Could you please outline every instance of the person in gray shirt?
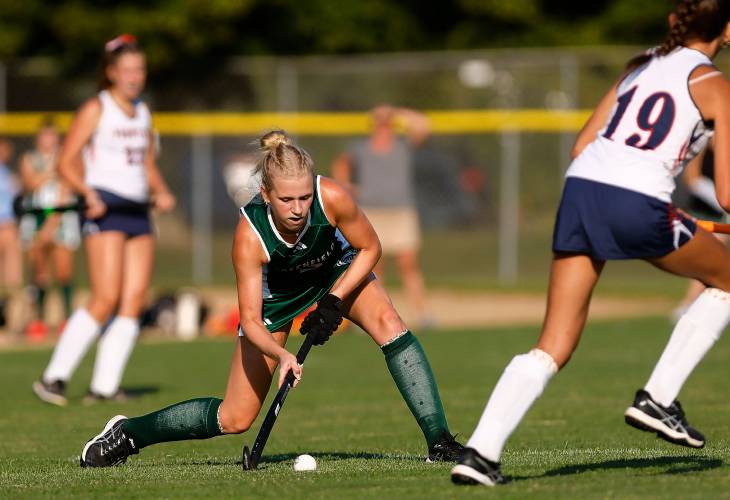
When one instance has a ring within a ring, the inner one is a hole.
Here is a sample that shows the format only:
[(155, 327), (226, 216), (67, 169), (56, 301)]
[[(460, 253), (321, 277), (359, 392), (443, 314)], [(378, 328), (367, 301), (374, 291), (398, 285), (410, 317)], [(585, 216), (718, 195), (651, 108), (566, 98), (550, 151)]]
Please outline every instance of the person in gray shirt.
[[(413, 181), (413, 147), (426, 139), (430, 133), (430, 122), (424, 114), (413, 110), (382, 105), (371, 110), (372, 130), (369, 137), (357, 140), (334, 161), (332, 168), (332, 176), (352, 191), (380, 238), (384, 257), (394, 257), (401, 280), (415, 316), (421, 327), (430, 326), (432, 321), (426, 310), (424, 281), (419, 262), (421, 238)], [(382, 278), (384, 274), (384, 259), (380, 260), (375, 273)], [(406, 133), (405, 137), (397, 135), (400, 127)]]

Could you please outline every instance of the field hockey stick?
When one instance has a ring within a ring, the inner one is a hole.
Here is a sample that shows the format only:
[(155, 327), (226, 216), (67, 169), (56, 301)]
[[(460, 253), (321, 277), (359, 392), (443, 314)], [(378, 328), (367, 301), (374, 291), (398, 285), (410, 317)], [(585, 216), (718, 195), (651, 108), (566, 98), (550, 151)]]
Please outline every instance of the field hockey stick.
[[(284, 382), (278, 391), (265, 417), (251, 450), (244, 443), (242, 466), (243, 470), (251, 470), (256, 469), (265, 445), (288, 394), (294, 382), (294, 373), (290, 370), (286, 376)], [(306, 337), (296, 356), (297, 361), (300, 365), (303, 364), (313, 344), (314, 336), (309, 333)]]
[(718, 223), (710, 221), (702, 220), (697, 220), (696, 222), (697, 226), (701, 227), (709, 232), (725, 234), (730, 234), (730, 224), (724, 223)]
[(61, 213), (71, 211), (78, 211), (84, 209), (82, 202), (78, 201), (68, 204), (49, 207), (41, 207), (26, 203), (26, 202), (23, 196), (17, 196), (13, 201), (13, 210), (16, 217), (29, 214), (34, 215), (49, 215), (53, 213)]

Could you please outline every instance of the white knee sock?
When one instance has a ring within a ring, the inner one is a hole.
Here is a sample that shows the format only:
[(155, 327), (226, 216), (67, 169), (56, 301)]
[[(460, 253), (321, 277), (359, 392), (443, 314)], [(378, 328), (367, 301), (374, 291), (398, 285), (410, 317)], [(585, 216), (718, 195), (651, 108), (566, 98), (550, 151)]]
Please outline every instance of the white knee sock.
[(677, 323), (667, 344), (645, 388), (656, 402), (668, 407), (675, 400), (687, 378), (722, 334), (730, 319), (730, 293), (714, 288), (707, 288), (690, 306)]
[(100, 330), (100, 324), (83, 308), (79, 308), (70, 317), (55, 348), (48, 366), (43, 375), (43, 380), (48, 383), (58, 380), (68, 381), (91, 345), (98, 335)]
[(139, 333), (139, 323), (137, 318), (117, 316), (110, 324), (99, 343), (95, 363), (93, 376), (90, 388), (93, 392), (107, 397), (115, 394), (119, 388), (125, 368)]
[(466, 445), (475, 449), (483, 456), (492, 461), (499, 462), (504, 444), (534, 402), (542, 393), (551, 377), (558, 371), (558, 367), (550, 355), (539, 349), (533, 349), (529, 353), (515, 356), (505, 370), (498, 382), (488, 402), (477, 427)]

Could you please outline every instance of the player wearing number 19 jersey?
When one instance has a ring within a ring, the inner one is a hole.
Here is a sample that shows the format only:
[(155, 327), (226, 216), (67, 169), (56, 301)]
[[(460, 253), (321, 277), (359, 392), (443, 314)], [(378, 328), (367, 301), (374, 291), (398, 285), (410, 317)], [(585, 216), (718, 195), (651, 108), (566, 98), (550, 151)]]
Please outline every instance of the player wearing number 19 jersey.
[(587, 317), (591, 295), (607, 259), (644, 259), (661, 269), (677, 275), (696, 277), (708, 286), (679, 321), (647, 385), (636, 393), (634, 402), (625, 412), (626, 423), (677, 444), (701, 449), (705, 443), (703, 435), (689, 425), (676, 398), (685, 380), (730, 322), (730, 253), (719, 241), (673, 207), (670, 198), (675, 186), (674, 176), (680, 172), (684, 164), (705, 146), (714, 127), (715, 131), (717, 198), (726, 211), (730, 206), (730, 84), (712, 64), (712, 59), (730, 40), (730, 0), (682, 0), (675, 9), (668, 38), (656, 49), (632, 61), (624, 76), (606, 94), (577, 138), (554, 228), (552, 264), (546, 315), (537, 345), (530, 352), (514, 357), (500, 378), (460, 461), (452, 470), (453, 483), (493, 485), (502, 481), (498, 464), (505, 442), (555, 373), (566, 364), (576, 348)]

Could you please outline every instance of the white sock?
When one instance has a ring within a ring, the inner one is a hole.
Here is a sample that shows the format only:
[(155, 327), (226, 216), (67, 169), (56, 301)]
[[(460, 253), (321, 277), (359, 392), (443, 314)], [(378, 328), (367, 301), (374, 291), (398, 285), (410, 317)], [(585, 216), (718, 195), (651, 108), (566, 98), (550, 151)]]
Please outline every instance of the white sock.
[(539, 349), (533, 349), (529, 353), (515, 356), (505, 370), (491, 395), (477, 427), (468, 442), (466, 446), (476, 449), (481, 455), (494, 462), (499, 462), (502, 450), (506, 441), (534, 402), (542, 393), (551, 377), (559, 370), (551, 355)]
[(79, 308), (70, 317), (55, 348), (48, 366), (43, 375), (43, 380), (48, 383), (58, 380), (68, 381), (91, 345), (98, 335), (100, 330), (100, 324), (83, 308)]
[(714, 288), (707, 288), (688, 308), (684, 315), (678, 320), (668, 343), (652, 373), (645, 389), (655, 401), (664, 406), (670, 406), (677, 396), (687, 378), (722, 334), (730, 319), (730, 293)]
[(139, 323), (137, 318), (117, 316), (110, 324), (105, 333), (99, 342), (92, 381), (90, 388), (94, 393), (109, 397), (114, 395), (118, 391), (125, 368), (134, 346), (139, 332)]

